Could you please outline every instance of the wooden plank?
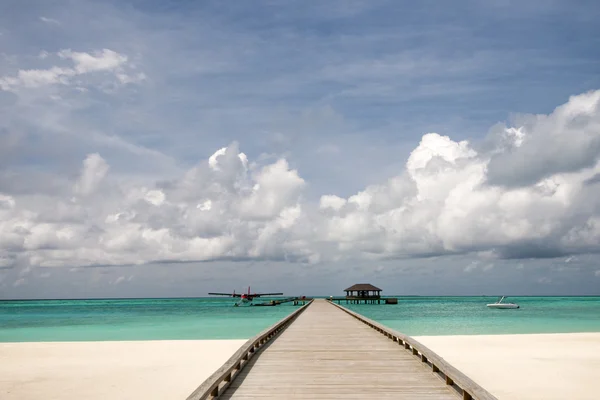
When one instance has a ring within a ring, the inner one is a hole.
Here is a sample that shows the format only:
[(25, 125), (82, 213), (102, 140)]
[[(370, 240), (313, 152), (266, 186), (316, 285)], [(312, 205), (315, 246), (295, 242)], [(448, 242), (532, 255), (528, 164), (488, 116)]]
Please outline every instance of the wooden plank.
[(347, 313), (368, 326), (397, 341), (405, 343), (404, 347), (412, 350), (413, 355), (418, 355), (423, 362), (430, 362), (433, 372), (441, 372), (445, 377), (446, 384), (456, 386), (461, 389), (463, 399), (470, 400), (474, 398), (478, 400), (497, 400), (497, 398), (477, 384), (438, 355), (421, 343), (414, 339), (377, 322), (367, 318), (353, 311), (347, 309), (338, 305), (332, 304), (337, 308)]
[(215, 397), (227, 389), (233, 380), (240, 375), (244, 368), (250, 364), (251, 357), (255, 355), (257, 350), (265, 346), (290, 323), (309, 307), (309, 303), (294, 312), (249, 340), (220, 368), (206, 380), (193, 392), (188, 396), (187, 400), (203, 400), (211, 397)]
[(298, 399), (354, 399), (375, 398), (456, 400), (459, 394), (447, 385), (428, 365), (415, 357), (402, 346), (324, 300), (315, 300), (308, 308), (273, 341), (266, 345), (248, 362), (248, 366), (235, 377), (225, 392), (219, 396), (223, 399), (270, 399), (275, 398)]

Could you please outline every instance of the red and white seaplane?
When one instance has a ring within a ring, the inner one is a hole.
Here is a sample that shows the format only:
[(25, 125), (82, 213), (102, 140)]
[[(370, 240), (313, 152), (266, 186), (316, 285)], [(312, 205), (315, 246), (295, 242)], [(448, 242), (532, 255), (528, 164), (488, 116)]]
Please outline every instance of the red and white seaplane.
[(227, 296), (235, 298), (241, 298), (238, 302), (233, 305), (238, 306), (242, 304), (247, 304), (251, 305), (254, 298), (266, 296), (276, 296), (283, 295), (283, 293), (251, 293), (250, 287), (248, 287), (248, 292), (239, 294), (234, 290), (232, 294), (228, 293), (208, 293), (209, 295), (222, 296)]

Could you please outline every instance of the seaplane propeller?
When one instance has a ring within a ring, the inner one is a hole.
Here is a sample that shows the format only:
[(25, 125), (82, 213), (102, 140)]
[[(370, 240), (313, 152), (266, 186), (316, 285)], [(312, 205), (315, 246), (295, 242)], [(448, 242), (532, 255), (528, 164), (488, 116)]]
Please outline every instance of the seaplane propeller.
[(214, 292), (208, 293), (209, 295), (222, 296), (226, 296), (234, 298), (239, 298), (240, 300), (233, 305), (237, 306), (248, 303), (251, 304), (254, 298), (258, 297), (267, 296), (276, 296), (283, 295), (283, 293), (251, 293), (251, 289), (249, 285), (248, 289), (248, 293), (236, 294), (235, 289), (232, 294), (226, 293), (220, 293)]

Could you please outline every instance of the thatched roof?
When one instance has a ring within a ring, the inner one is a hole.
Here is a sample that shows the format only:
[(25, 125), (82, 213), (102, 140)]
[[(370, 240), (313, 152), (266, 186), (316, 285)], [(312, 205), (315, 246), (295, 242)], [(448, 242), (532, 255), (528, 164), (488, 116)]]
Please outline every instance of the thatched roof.
[(356, 284), (344, 290), (345, 291), (382, 291), (382, 289), (376, 287), (370, 284), (366, 284), (364, 283), (362, 284)]

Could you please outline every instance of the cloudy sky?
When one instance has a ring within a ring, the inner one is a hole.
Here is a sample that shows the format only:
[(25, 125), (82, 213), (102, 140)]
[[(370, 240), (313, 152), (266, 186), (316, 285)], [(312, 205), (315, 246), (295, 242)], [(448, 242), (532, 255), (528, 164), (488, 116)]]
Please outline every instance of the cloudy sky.
[(389, 294), (600, 294), (600, 24), (600, 6), (597, 1), (430, 1), (345, 0), (341, 1), (166, 1), (8, 0), (0, 2), (0, 298), (204, 296), (209, 290), (228, 291), (248, 285), (259, 291), (283, 290), (287, 294), (341, 294), (340, 290), (356, 282), (372, 282)]

